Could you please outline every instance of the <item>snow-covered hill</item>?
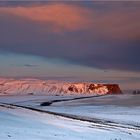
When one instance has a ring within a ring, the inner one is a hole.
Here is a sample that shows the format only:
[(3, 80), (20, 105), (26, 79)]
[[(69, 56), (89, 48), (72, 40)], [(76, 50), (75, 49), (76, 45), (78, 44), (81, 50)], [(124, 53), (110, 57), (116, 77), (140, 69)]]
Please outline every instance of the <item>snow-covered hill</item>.
[(8, 79), (0, 78), (0, 95), (4, 95), (27, 94), (33, 94), (37, 95), (37, 94), (56, 95), (62, 95), (66, 94), (68, 95), (72, 94), (76, 95), (83, 94), (108, 94), (117, 93), (121, 93), (121, 91), (118, 85), (116, 84), (101, 84), (89, 83), (69, 82), (51, 81), (42, 80), (34, 79), (23, 79), (19, 80), (13, 79)]

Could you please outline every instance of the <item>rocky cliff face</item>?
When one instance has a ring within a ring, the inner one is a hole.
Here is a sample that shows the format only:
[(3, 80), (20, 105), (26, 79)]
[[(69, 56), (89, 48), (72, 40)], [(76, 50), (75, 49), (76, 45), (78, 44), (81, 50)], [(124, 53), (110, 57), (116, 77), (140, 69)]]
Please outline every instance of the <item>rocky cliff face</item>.
[(115, 94), (122, 93), (118, 85), (116, 84), (103, 84), (87, 83), (78, 83), (54, 81), (50, 81), (31, 79), (18, 80), (10, 79), (0, 79), (0, 95), (11, 95), (22, 94), (20, 95), (29, 94), (29, 95), (33, 94), (37, 95), (35, 94), (56, 95), (69, 95), (74, 94), (72, 95), (87, 94)]

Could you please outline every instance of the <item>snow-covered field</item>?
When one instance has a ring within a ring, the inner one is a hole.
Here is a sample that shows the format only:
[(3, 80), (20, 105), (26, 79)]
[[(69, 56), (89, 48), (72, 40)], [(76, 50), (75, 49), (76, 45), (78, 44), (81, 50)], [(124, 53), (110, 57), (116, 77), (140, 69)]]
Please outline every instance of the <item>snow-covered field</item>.
[(140, 95), (130, 95), (126, 94), (128, 95), (110, 95), (92, 98), (75, 100), (65, 102), (61, 102), (53, 103), (51, 106), (39, 107), (40, 108), (44, 110), (48, 110), (56, 112), (63, 113), (78, 115), (85, 117), (85, 116), (88, 117), (109, 120), (115, 122), (133, 125), (135, 125), (140, 127)]
[[(97, 97), (91, 97), (81, 99), (67, 100), (75, 98), (75, 96), (35, 96), (31, 95), (25, 96), (0, 96), (0, 140), (26, 140), (54, 140), (52, 139), (59, 140), (67, 139), (74, 140), (135, 140), (139, 140), (140, 138), (140, 95), (132, 95), (126, 94), (124, 95), (109, 95)], [(53, 103), (49, 106), (39, 106), (43, 102), (55, 101), (53, 100), (61, 100)], [(37, 111), (40, 110), (44, 110), (54, 112), (59, 114), (57, 115), (44, 112)], [(73, 119), (66, 116), (71, 116), (72, 115)], [(62, 112), (65, 116), (61, 117)], [(80, 121), (79, 118), (85, 119)], [(65, 99), (68, 101), (60, 101)], [(93, 120), (95, 121), (89, 121), (89, 119)], [(37, 110), (31, 110), (36, 108)], [(17, 107), (20, 105), (22, 107)]]

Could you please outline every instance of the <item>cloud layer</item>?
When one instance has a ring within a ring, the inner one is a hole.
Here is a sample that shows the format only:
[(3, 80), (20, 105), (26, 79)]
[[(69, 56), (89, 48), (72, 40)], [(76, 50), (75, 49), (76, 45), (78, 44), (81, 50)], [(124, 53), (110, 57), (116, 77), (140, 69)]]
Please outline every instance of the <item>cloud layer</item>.
[(139, 17), (140, 13), (140, 7), (133, 6), (129, 5), (125, 5), (120, 2), (120, 6), (115, 7), (107, 6), (103, 3), (95, 8), (93, 3), (93, 7), (82, 4), (75, 4), (74, 2), (70, 4), (64, 3), (52, 3), (44, 5), (14, 6), (9, 7), (9, 6), (0, 7), (0, 49), (5, 51), (17, 53), (37, 55), (45, 58), (60, 59), (66, 60), (67, 62), (77, 64), (104, 69), (125, 70), (136, 71), (140, 71), (139, 55), (140, 49), (139, 44), (140, 46), (140, 21)]

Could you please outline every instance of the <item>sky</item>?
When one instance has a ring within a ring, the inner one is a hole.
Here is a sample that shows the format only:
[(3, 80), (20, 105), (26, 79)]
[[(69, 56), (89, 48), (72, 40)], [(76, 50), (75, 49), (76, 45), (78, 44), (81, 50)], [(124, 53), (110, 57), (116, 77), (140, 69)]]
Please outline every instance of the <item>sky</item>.
[(46, 78), (44, 77), (81, 80), (86, 81), (119, 83), (123, 89), (136, 89), (140, 88), (140, 1), (8, 1), (0, 1), (0, 77), (31, 77)]

